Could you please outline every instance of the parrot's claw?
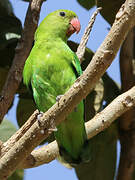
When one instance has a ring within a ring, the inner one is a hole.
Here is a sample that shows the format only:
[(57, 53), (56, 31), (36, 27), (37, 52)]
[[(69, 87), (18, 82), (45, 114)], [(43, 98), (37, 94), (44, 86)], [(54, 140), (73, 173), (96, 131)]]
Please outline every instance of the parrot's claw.
[(54, 128), (50, 128), (48, 129), (49, 133), (56, 132), (57, 132), (58, 129), (55, 127)]
[(37, 116), (37, 118), (39, 126), (41, 126), (41, 122), (40, 122), (42, 115), (43, 117), (43, 112), (41, 110)]
[(55, 124), (54, 119), (52, 119), (50, 124), (51, 126), (48, 130), (49, 133), (56, 132), (57, 130), (57, 128)]
[(59, 102), (63, 95), (58, 95), (56, 98), (56, 102), (58, 102), (58, 106), (59, 106)]
[(59, 95), (56, 97), (56, 100), (58, 103), (63, 95)]

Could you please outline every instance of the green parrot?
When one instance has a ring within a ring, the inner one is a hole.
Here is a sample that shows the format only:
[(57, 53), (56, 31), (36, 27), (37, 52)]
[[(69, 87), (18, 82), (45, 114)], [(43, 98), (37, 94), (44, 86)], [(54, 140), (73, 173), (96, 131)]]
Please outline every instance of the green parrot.
[[(68, 47), (67, 42), (68, 38), (75, 32), (78, 33), (80, 30), (80, 23), (77, 16), (73, 11), (67, 10), (56, 10), (48, 15), (41, 23), (38, 28), (35, 34), (35, 42), (30, 54), (26, 61), (24, 68), (23, 75), (24, 82), (33, 92), (33, 96), (38, 109), (43, 112), (46, 112), (52, 105), (56, 103), (57, 97), (61, 97), (59, 96), (62, 95), (70, 88), (77, 78), (82, 72), (79, 60), (74, 52)], [(87, 154), (85, 150), (87, 145), (87, 139), (84, 120), (84, 105), (82, 100), (77, 106), (60, 125), (57, 126), (57, 130), (54, 134), (60, 149), (60, 154), (64, 160), (72, 165), (87, 161)]]

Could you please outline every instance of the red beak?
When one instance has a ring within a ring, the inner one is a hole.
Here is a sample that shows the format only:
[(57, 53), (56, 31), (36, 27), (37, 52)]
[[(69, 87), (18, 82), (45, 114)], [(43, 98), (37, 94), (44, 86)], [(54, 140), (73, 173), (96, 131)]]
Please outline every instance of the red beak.
[(81, 28), (80, 21), (79, 22), (78, 18), (73, 18), (70, 22), (70, 23), (73, 27), (75, 29), (76, 33), (80, 33), (79, 32)]
[(74, 18), (70, 21), (70, 25), (67, 31), (67, 35), (68, 37), (72, 35), (74, 32), (79, 33), (79, 32), (81, 28), (80, 21), (79, 22), (78, 18)]

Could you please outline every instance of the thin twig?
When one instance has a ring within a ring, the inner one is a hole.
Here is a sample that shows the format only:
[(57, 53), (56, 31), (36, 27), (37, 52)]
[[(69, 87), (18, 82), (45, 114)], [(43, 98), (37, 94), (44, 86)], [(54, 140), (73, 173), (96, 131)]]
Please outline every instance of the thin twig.
[(16, 92), (22, 79), (22, 73), (25, 62), (30, 52), (34, 38), (34, 34), (36, 30), (38, 24), (39, 16), (40, 11), (43, 0), (32, 0), (29, 5), (25, 21), (24, 26), (24, 30), (23, 30), (21, 39), (19, 41), (15, 50), (15, 55), (12, 66), (11, 67), (9, 71), (8, 76), (2, 91), (1, 93), (0, 106), (0, 123), (7, 112), (13, 100), (14, 96), (14, 95)]
[(91, 17), (87, 27), (86, 28), (84, 33), (82, 37), (79, 45), (77, 49), (77, 52), (76, 53), (80, 61), (80, 63), (82, 63), (84, 54), (85, 52), (86, 45), (88, 41), (89, 37), (91, 31), (97, 15), (102, 8), (100, 7), (96, 9), (96, 10)]

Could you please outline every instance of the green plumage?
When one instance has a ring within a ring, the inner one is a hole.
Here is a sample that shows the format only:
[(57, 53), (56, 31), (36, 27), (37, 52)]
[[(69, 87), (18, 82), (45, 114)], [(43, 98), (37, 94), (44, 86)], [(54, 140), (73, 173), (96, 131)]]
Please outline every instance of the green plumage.
[[(67, 31), (70, 25), (70, 20), (75, 17), (77, 17), (75, 13), (71, 11), (65, 10), (57, 10), (46, 17), (42, 22), (38, 28), (35, 35), (35, 43), (33, 48), (27, 60), (25, 65), (23, 74), (24, 82), (28, 87), (32, 87), (33, 92), (33, 96), (37, 106), (40, 111), (45, 112), (56, 102), (56, 97), (65, 93), (71, 86), (82, 72), (79, 61), (76, 55), (67, 45)], [(60, 152), (64, 159), (70, 163), (80, 163), (83, 159), (83, 150), (85, 145), (87, 141), (85, 128), (84, 123), (84, 108), (83, 101), (81, 101), (73, 112), (69, 114), (65, 121), (60, 124), (57, 128), (58, 130), (55, 134), (56, 139), (60, 148)], [(60, 16), (60, 12), (65, 12), (65, 17)]]

